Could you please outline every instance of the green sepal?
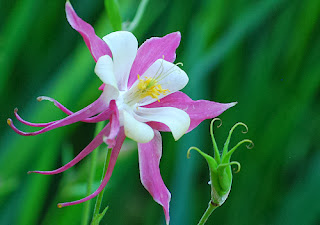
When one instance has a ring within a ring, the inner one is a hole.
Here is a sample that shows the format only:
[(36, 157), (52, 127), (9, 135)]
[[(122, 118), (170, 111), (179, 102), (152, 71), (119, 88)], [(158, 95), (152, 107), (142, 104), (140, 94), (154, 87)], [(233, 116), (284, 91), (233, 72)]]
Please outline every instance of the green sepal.
[(222, 122), (220, 118), (215, 118), (211, 121), (210, 126), (210, 133), (211, 137), (214, 150), (214, 157), (217, 163), (220, 164), (220, 153), (214, 136), (213, 130), (213, 126), (215, 121), (220, 121), (220, 123), (217, 127), (219, 128), (222, 124)]
[(119, 6), (117, 2), (117, 0), (105, 0), (105, 6), (108, 16), (109, 19), (114, 31), (118, 31), (122, 30), (122, 21), (120, 13)]
[(229, 143), (230, 143), (231, 136), (236, 127), (241, 126), (243, 126), (247, 129), (244, 131), (241, 132), (243, 133), (247, 133), (248, 131), (248, 129), (247, 125), (241, 122), (236, 123), (234, 126), (233, 126), (229, 132), (229, 134), (226, 141), (224, 145), (222, 156), (222, 157), (226, 155), (228, 151), (229, 147)]
[(219, 165), (214, 158), (207, 154), (203, 152), (199, 149), (195, 147), (190, 147), (187, 153), (187, 156), (189, 159), (190, 155), (190, 151), (192, 150), (196, 150), (200, 155), (204, 157), (207, 162), (209, 168), (212, 193), (212, 201), (217, 204), (220, 205), (223, 197), (229, 192), (231, 184), (232, 176), (230, 179), (231, 169), (229, 172), (226, 167), (222, 166), (219, 167)]
[(215, 171), (218, 165), (215, 159), (209, 155), (203, 152), (199, 149), (195, 147), (190, 147), (188, 150), (187, 154), (187, 158), (190, 158), (190, 151), (192, 150), (196, 150), (199, 154), (205, 158), (208, 164), (209, 168), (215, 168)]
[(229, 151), (228, 151), (222, 156), (222, 160), (220, 161), (223, 163), (229, 163), (231, 159), (231, 157), (232, 155), (239, 146), (245, 143), (249, 143), (249, 145), (245, 146), (249, 149), (253, 148), (254, 145), (252, 141), (248, 139), (245, 139), (241, 141)]
[(189, 158), (191, 150), (195, 150), (206, 159), (209, 169), (210, 173), (211, 191), (211, 196), (212, 202), (218, 206), (222, 205), (227, 198), (231, 189), (233, 175), (231, 166), (236, 164), (238, 168), (236, 173), (240, 171), (241, 166), (239, 162), (234, 161), (230, 162), (232, 155), (238, 147), (244, 143), (248, 143), (247, 148), (253, 148), (253, 143), (250, 139), (245, 139), (239, 142), (229, 151), (229, 145), (232, 134), (236, 127), (240, 126), (244, 126), (246, 130), (241, 133), (248, 133), (248, 128), (245, 124), (240, 122), (235, 124), (231, 129), (228, 136), (226, 140), (221, 156), (213, 134), (213, 125), (216, 120), (220, 121), (219, 127), (222, 125), (220, 118), (216, 118), (211, 121), (210, 128), (210, 132), (212, 140), (214, 151), (214, 157), (211, 156), (203, 152), (199, 149), (195, 147), (191, 147), (188, 151), (187, 156)]
[(220, 195), (225, 195), (230, 190), (232, 181), (232, 177), (231, 166), (226, 164), (220, 164), (217, 169), (218, 173), (218, 177), (221, 190), (221, 191)]

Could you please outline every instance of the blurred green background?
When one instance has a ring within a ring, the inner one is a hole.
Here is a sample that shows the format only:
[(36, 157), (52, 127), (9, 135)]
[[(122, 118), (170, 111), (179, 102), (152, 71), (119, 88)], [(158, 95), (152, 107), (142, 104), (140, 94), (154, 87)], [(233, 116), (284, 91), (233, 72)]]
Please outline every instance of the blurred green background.
[[(151, 0), (148, 4), (141, 22), (134, 31), (140, 43), (153, 36), (162, 36), (174, 31), (182, 32), (182, 40), (177, 52), (177, 62), (183, 62), (190, 81), (184, 91), (194, 99), (206, 99), (221, 102), (239, 101), (238, 105), (222, 114), (223, 126), (214, 132), (221, 149), (230, 127), (240, 120), (249, 126), (249, 133), (243, 134), (238, 129), (233, 136), (231, 145), (245, 138), (253, 139), (255, 147), (248, 151), (244, 146), (233, 155), (232, 159), (241, 162), (242, 168), (240, 173), (234, 175), (233, 188), (225, 204), (214, 212), (207, 224), (240, 225), (320, 225), (320, 153), (319, 149), (320, 119), (320, 0), (239, 0), (235, 1), (217, 0)], [(56, 208), (56, 203), (80, 199), (86, 195), (86, 178), (89, 172), (89, 156), (75, 167), (60, 175), (48, 176), (25, 173), (30, 170), (49, 170), (57, 168), (69, 160), (89, 143), (93, 136), (95, 125), (80, 123), (57, 129), (35, 137), (22, 137), (13, 132), (6, 124), (6, 118), (14, 118), (13, 109), (18, 107), (23, 118), (36, 122), (51, 121), (65, 116), (49, 102), (37, 102), (36, 97), (42, 95), (53, 97), (75, 112), (98, 98), (100, 81), (94, 73), (94, 62), (80, 35), (69, 26), (65, 17), (64, 1), (39, 1), (31, 0), (9, 1), (1, 0), (0, 17), (0, 93), (1, 108), (0, 119), (0, 225), (50, 225), (81, 224), (83, 204), (60, 209)], [(194, 152), (188, 160), (185, 153), (190, 146), (196, 146), (209, 154), (213, 153), (209, 133), (209, 121), (205, 121), (196, 129), (175, 143), (171, 134), (163, 134), (164, 149), (160, 167), (163, 178), (172, 194), (170, 213), (172, 225), (192, 225), (197, 223), (205, 210), (210, 197), (209, 175), (206, 162)], [(109, 209), (101, 224), (123, 225), (164, 224), (163, 210), (142, 186), (139, 179), (138, 160), (135, 142), (128, 140), (118, 160), (112, 177), (106, 189), (103, 206), (109, 205)], [(73, 0), (72, 4), (80, 17), (94, 26), (98, 35), (102, 37), (112, 30), (105, 11), (103, 0)], [(136, 0), (118, 0), (123, 21), (132, 21), (140, 2)], [(99, 184), (106, 149), (100, 149), (95, 186)], [(17, 127), (28, 131), (32, 130), (14, 120)]]

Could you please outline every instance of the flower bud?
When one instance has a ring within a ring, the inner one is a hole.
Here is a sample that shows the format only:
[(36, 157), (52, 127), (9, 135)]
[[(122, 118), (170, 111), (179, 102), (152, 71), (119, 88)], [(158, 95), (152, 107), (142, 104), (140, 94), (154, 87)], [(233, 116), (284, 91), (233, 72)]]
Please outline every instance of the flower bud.
[(210, 127), (210, 132), (212, 140), (214, 151), (214, 157), (211, 156), (203, 152), (199, 149), (195, 147), (191, 147), (188, 151), (187, 156), (189, 158), (191, 150), (196, 150), (199, 154), (205, 158), (208, 164), (210, 173), (211, 196), (211, 200), (215, 205), (219, 206), (223, 204), (227, 198), (231, 189), (232, 181), (232, 173), (231, 166), (236, 164), (238, 168), (236, 173), (240, 171), (240, 163), (236, 161), (230, 161), (232, 155), (238, 147), (244, 143), (250, 143), (247, 146), (248, 149), (253, 147), (253, 143), (250, 139), (245, 139), (241, 141), (229, 150), (229, 145), (232, 134), (236, 127), (240, 126), (244, 126), (246, 130), (241, 133), (247, 133), (248, 128), (245, 124), (240, 122), (235, 124), (231, 129), (228, 136), (221, 154), (220, 153), (215, 140), (213, 133), (213, 125), (215, 121), (219, 120), (220, 121), (219, 128), (223, 122), (218, 118), (212, 120)]

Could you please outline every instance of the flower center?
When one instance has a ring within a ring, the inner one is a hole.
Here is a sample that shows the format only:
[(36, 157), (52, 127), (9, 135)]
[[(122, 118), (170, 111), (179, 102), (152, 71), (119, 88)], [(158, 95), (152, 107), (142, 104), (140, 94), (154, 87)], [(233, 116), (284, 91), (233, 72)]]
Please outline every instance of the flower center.
[(161, 85), (160, 85), (158, 81), (158, 77), (153, 78), (144, 76), (146, 77), (141, 78), (140, 75), (137, 75), (138, 79), (138, 83), (127, 92), (125, 93), (124, 94), (122, 98), (124, 103), (130, 106), (135, 106), (135, 104), (140, 102), (143, 98), (150, 97), (156, 99), (160, 102), (159, 97), (161, 94), (165, 95), (170, 92), (168, 89), (163, 89)]
[[(159, 102), (161, 102), (160, 101), (159, 97), (163, 97), (159, 95), (166, 95), (170, 93), (169, 89), (163, 89), (159, 81), (163, 80), (168, 76), (177, 70), (177, 66), (182, 64), (183, 63), (178, 63), (170, 67), (165, 69), (163, 65), (164, 60), (162, 60), (157, 71), (154, 76), (150, 77), (146, 76), (140, 77), (139, 73), (137, 76), (138, 79), (136, 83), (127, 91), (122, 95), (121, 100), (122, 102), (130, 107), (137, 107), (137, 103), (141, 103), (141, 99), (142, 100), (149, 97), (155, 99)], [(149, 100), (151, 99), (147, 99), (147, 103)]]
[(136, 76), (138, 77), (139, 82), (137, 86), (138, 88), (137, 94), (138, 94), (140, 99), (142, 99), (148, 96), (149, 96), (158, 100), (158, 102), (160, 102), (159, 98), (158, 98), (160, 94), (165, 94), (169, 93), (169, 90), (167, 89), (163, 89), (156, 79), (148, 77), (144, 77), (142, 80), (140, 77), (140, 75)]

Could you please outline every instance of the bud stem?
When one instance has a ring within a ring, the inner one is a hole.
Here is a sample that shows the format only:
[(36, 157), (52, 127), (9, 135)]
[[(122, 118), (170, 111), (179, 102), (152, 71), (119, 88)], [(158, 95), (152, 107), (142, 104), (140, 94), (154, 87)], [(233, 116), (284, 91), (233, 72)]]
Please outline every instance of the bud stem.
[(219, 207), (219, 205), (215, 203), (214, 203), (211, 199), (208, 205), (208, 208), (207, 209), (201, 218), (198, 224), (198, 225), (202, 225), (205, 224), (209, 217), (215, 209)]

